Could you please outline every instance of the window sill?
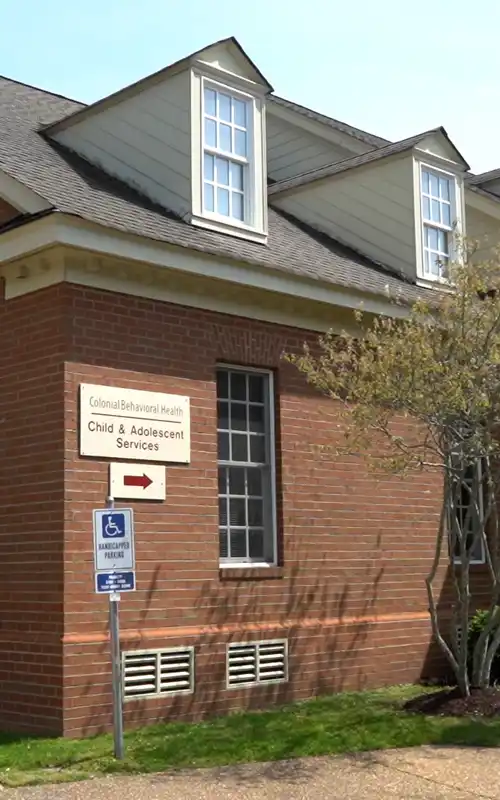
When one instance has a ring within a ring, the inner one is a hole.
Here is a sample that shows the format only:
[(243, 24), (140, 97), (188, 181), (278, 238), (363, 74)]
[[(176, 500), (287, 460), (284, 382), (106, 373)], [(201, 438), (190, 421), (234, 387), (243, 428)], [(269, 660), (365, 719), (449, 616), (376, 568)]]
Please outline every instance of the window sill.
[(222, 581), (232, 581), (280, 579), (284, 577), (284, 568), (276, 566), (251, 566), (233, 567), (229, 565), (225, 566), (221, 566), (219, 570), (219, 579)]
[(191, 224), (214, 231), (230, 235), (263, 244), (267, 244), (267, 233), (246, 225), (237, 221), (229, 221), (222, 217), (212, 216), (204, 216), (196, 214), (192, 214), (190, 220)]

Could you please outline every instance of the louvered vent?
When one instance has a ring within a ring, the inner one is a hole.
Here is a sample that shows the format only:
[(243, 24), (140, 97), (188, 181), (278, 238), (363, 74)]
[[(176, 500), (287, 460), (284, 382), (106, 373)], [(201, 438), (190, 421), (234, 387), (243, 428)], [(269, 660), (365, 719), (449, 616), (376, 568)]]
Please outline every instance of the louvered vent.
[(287, 641), (264, 641), (264, 642), (229, 644), (227, 654), (227, 687), (234, 687), (287, 681), (288, 664)]
[(131, 651), (123, 653), (123, 674), (124, 698), (129, 699), (182, 692), (192, 692), (194, 685), (194, 652), (192, 648), (175, 649), (144, 651)]

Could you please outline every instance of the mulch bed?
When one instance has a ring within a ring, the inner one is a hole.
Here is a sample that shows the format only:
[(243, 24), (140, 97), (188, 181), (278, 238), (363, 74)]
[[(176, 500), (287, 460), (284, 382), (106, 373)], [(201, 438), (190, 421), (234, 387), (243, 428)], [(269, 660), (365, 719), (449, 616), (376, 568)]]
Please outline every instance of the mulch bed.
[(403, 707), (406, 711), (427, 715), (450, 716), (478, 716), (489, 717), (500, 716), (500, 689), (491, 687), (486, 689), (471, 689), (470, 697), (462, 697), (457, 687), (417, 696), (406, 702)]

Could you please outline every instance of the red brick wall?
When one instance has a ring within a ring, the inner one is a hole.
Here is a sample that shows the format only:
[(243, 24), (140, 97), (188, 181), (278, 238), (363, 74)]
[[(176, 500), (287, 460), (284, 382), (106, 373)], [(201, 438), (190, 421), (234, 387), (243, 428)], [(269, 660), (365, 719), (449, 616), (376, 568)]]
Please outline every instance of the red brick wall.
[(67, 343), (65, 288), (60, 287), (6, 302), (0, 298), (0, 443), (0, 726), (8, 729), (59, 732), (62, 724), (63, 542), (63, 497), (64, 419), (62, 397), (64, 385), (64, 359)]
[[(196, 692), (192, 695), (126, 703), (127, 724), (165, 718), (190, 718), (324, 692), (412, 680), (431, 670), (424, 578), (431, 557), (440, 502), (433, 475), (417, 475), (406, 481), (386, 477), (379, 481), (366, 472), (360, 460), (336, 457), (316, 446), (330, 443), (336, 420), (334, 405), (308, 388), (300, 375), (280, 358), (283, 351), (299, 349), (307, 334), (295, 329), (64, 284), (0, 304), (2, 461), (0, 536), (0, 610), (0, 726), (77, 735), (110, 728), (110, 667), (107, 637), (107, 600), (93, 594), (91, 509), (105, 503), (108, 463), (78, 455), (78, 387), (82, 381), (190, 395), (192, 413), (192, 459), (190, 465), (168, 467), (166, 503), (135, 503), (138, 592), (123, 597), (121, 605), (122, 644), (125, 649), (196, 645)], [(218, 567), (215, 366), (218, 361), (274, 369), (277, 380), (276, 424), (281, 565), (258, 576), (220, 574)], [(290, 681), (286, 684), (234, 691), (225, 689), (225, 643), (268, 638), (288, 638)]]
[[(282, 362), (282, 352), (300, 348), (307, 334), (293, 329), (73, 286), (72, 291), (72, 349), (66, 369), (66, 455), (65, 730), (69, 734), (109, 727), (110, 707), (106, 600), (92, 595), (91, 508), (103, 504), (107, 489), (107, 463), (78, 457), (78, 384), (87, 381), (191, 396), (192, 464), (167, 468), (167, 503), (135, 503), (138, 592), (121, 600), (121, 622), (127, 650), (197, 643), (197, 688), (195, 696), (127, 704), (127, 717), (149, 721), (168, 712), (190, 716), (263, 702), (270, 696), (306, 696), (316, 692), (418, 678), (428, 650), (428, 628), (423, 577), (427, 568), (439, 509), (433, 479), (422, 475), (406, 481), (386, 477), (377, 483), (357, 461), (317, 452), (316, 446), (330, 443), (335, 419), (335, 406), (311, 391), (294, 368)], [(273, 579), (222, 580), (218, 569), (215, 366), (218, 361), (274, 369), (277, 376), (278, 491), (283, 569)], [(289, 636), (291, 682), (286, 686), (236, 692), (224, 689), (224, 644), (225, 640)], [(249, 630), (250, 625), (266, 625), (264, 632)], [(216, 636), (205, 629), (214, 625), (221, 631)], [(369, 622), (376, 615), (382, 617), (382, 623)]]

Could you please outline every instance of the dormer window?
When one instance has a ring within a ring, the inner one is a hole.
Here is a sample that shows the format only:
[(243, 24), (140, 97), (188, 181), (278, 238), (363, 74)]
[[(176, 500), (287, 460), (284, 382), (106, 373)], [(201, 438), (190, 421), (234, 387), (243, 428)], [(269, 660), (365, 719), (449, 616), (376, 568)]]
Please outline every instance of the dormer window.
[(252, 108), (251, 103), (241, 97), (220, 91), (205, 84), (204, 91), (204, 134), (203, 189), (203, 207), (204, 213), (244, 222), (248, 220), (251, 211), (249, 193), (249, 173), (251, 153), (251, 124)]
[(421, 173), (422, 252), (423, 256), (422, 278), (433, 281), (446, 280), (449, 262), (453, 255), (453, 226), (457, 219), (457, 212), (455, 176), (422, 166)]
[(207, 75), (193, 71), (191, 96), (193, 125), (191, 144), (192, 168), (192, 222), (205, 228), (265, 243), (267, 231), (267, 174), (265, 156), (265, 132), (264, 97), (255, 85), (255, 95), (245, 81), (234, 78), (234, 87), (213, 77), (214, 70), (209, 68)]

